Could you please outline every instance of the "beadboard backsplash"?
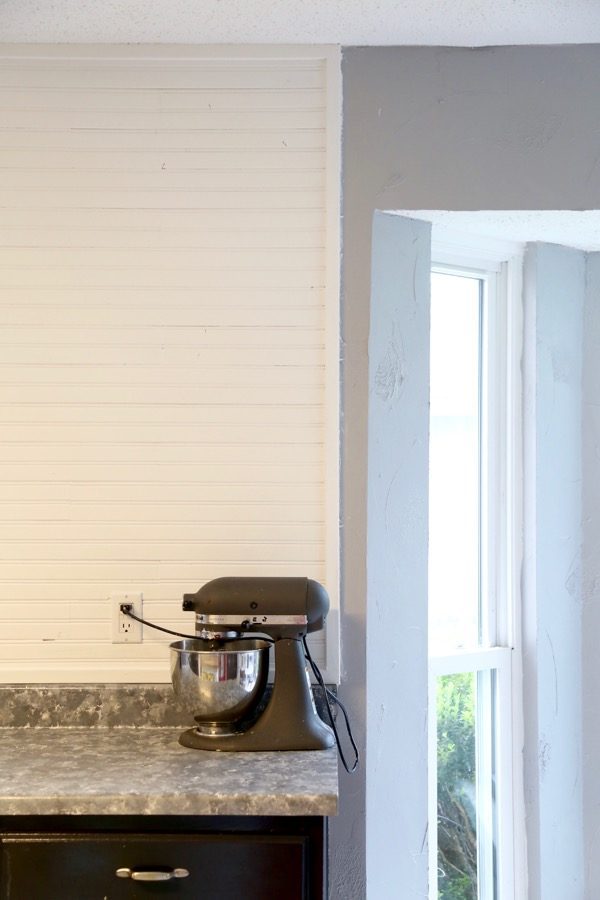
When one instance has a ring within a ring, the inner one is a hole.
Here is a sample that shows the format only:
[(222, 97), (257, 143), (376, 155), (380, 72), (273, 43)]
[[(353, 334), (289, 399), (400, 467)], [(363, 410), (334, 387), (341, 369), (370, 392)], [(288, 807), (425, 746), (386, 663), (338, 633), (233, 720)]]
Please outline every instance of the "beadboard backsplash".
[(330, 682), (338, 678), (338, 376), (339, 58), (336, 50), (106, 47), (4, 47), (0, 56), (0, 680), (4, 682), (157, 682), (169, 680), (167, 638), (145, 627), (142, 644), (112, 643), (111, 594), (143, 593), (145, 617), (169, 628), (193, 631), (192, 616), (181, 612), (181, 596), (215, 577), (240, 574), (309, 576), (327, 584), (333, 604), (327, 632), (314, 637), (313, 646)]

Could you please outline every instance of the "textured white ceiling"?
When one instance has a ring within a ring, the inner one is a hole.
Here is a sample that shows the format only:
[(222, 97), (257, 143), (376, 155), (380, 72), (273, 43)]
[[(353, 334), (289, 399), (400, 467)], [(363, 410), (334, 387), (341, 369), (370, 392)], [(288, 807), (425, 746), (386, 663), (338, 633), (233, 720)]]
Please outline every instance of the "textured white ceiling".
[(0, 0), (0, 42), (27, 42), (228, 43), (334, 43), (348, 45), (446, 45), (471, 46), (513, 44), (600, 43), (600, 0), (429, 0), (256, 0), (106, 0), (102, 3), (92, 0)]
[(519, 243), (540, 242), (560, 244), (588, 251), (600, 251), (600, 210), (571, 211), (565, 210), (474, 211), (398, 210), (398, 214), (433, 222), (438, 237), (444, 236), (447, 228), (465, 234), (471, 234), (503, 241), (510, 241)]

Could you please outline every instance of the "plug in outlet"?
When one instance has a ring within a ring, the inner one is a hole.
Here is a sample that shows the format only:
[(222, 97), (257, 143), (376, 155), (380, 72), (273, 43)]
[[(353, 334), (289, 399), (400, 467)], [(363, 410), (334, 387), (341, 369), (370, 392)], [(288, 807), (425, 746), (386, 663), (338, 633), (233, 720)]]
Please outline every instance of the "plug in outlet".
[(124, 614), (120, 608), (122, 604), (130, 604), (135, 615), (143, 618), (143, 595), (140, 593), (112, 594), (110, 600), (112, 607), (112, 643), (139, 643), (143, 642), (142, 624)]

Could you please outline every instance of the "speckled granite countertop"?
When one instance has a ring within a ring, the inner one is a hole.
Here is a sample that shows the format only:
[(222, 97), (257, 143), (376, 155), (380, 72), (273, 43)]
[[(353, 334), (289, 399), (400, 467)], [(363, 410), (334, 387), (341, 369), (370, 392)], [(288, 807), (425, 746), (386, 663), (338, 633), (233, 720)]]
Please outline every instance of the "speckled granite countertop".
[(182, 729), (191, 725), (189, 714), (175, 704), (170, 685), (0, 686), (0, 815), (296, 815), (332, 816), (337, 810), (338, 786), (336, 749), (321, 752), (223, 753), (185, 749), (177, 743)]
[(189, 750), (177, 744), (180, 729), (119, 727), (110, 729), (71, 727), (59, 728), (0, 728), (0, 815), (64, 814), (151, 815), (334, 815), (337, 810), (337, 760), (335, 750), (315, 752), (229, 753)]

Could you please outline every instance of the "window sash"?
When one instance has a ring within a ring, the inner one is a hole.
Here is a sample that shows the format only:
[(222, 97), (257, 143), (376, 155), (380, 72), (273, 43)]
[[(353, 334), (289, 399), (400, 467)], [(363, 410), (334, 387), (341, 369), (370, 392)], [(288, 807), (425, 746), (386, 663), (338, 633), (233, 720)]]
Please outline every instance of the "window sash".
[[(431, 657), (429, 664), (428, 745), (430, 762), (428, 776), (429, 802), (429, 842), (430, 900), (438, 900), (437, 784), (437, 681), (440, 676), (467, 673), (494, 675), (495, 684), (488, 700), (479, 688), (481, 683), (478, 678), (477, 702), (476, 765), (478, 833), (478, 900), (507, 900), (516, 896), (514, 878), (514, 823), (515, 818), (512, 696), (513, 690), (513, 659), (516, 652), (509, 648), (496, 647), (461, 651), (449, 655)], [(495, 844), (495, 863), (491, 843), (484, 827), (478, 823), (485, 822), (487, 828), (494, 817), (497, 824), (492, 833)], [(492, 724), (491, 733), (481, 727), (486, 722)], [(496, 892), (493, 893), (494, 867), (496, 871)], [(492, 809), (492, 784), (496, 807)]]
[[(522, 388), (521, 369), (523, 321), (522, 302), (522, 248), (498, 246), (496, 253), (488, 240), (480, 246), (475, 238), (471, 243), (432, 243), (432, 271), (481, 277), (485, 282), (482, 323), (481, 516), (480, 578), (481, 626), (480, 645), (468, 651), (463, 650), (430, 657), (429, 688), (429, 832), (430, 900), (437, 900), (437, 677), (462, 672), (495, 673), (496, 708), (493, 714), (495, 728), (497, 847), (496, 856), (497, 900), (513, 900), (526, 895), (526, 849), (522, 761), (523, 723), (520, 574), (522, 561), (522, 506), (523, 476), (522, 445)], [(493, 861), (488, 854), (479, 860), (483, 875), (480, 890), (486, 890)], [(485, 776), (485, 756), (491, 752), (479, 738), (478, 778)]]

